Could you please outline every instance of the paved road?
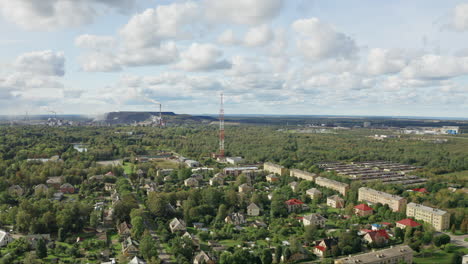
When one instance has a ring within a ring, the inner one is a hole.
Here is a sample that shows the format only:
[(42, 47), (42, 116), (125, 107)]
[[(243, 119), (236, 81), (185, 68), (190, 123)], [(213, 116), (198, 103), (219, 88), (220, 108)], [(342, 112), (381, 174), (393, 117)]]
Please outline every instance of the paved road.
[(456, 244), (454, 245), (462, 246), (466, 248), (468, 248), (468, 242), (464, 241), (465, 238), (468, 238), (468, 234), (462, 235), (458, 235), (458, 236), (448, 233), (444, 233), (448, 235), (449, 235), (451, 239), (451, 243)]

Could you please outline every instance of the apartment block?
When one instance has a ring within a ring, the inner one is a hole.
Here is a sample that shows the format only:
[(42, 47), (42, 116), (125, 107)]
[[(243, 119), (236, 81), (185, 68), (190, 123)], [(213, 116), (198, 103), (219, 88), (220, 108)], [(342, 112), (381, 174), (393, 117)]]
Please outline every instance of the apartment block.
[(321, 177), (317, 177), (315, 181), (316, 184), (320, 186), (335, 190), (342, 194), (344, 197), (349, 188), (349, 184), (344, 183), (329, 179)]
[(291, 169), (290, 172), (290, 176), (310, 181), (314, 181), (317, 176), (316, 174), (305, 171), (300, 170), (296, 169)]
[(268, 162), (267, 162), (265, 163), (264, 164), (264, 170), (270, 173), (275, 173), (281, 175), (285, 173), (286, 172), (286, 168), (280, 165)]
[(334, 264), (353, 264), (357, 263), (366, 264), (384, 264), (382, 263), (391, 264), (406, 263), (410, 264), (413, 263), (413, 258), (414, 252), (409, 246), (406, 245), (402, 246), (397, 246), (385, 249), (362, 254), (355, 255), (342, 258), (335, 260)]
[(406, 208), (406, 215), (409, 217), (413, 217), (417, 220), (421, 220), (430, 224), (438, 231), (449, 229), (450, 225), (450, 214), (447, 212), (439, 209), (433, 208), (419, 204), (413, 203), (409, 203)]
[(365, 187), (360, 187), (358, 193), (358, 200), (373, 204), (380, 203), (384, 205), (386, 204), (395, 212), (403, 211), (407, 203), (407, 201), (405, 198), (395, 195), (390, 194)]

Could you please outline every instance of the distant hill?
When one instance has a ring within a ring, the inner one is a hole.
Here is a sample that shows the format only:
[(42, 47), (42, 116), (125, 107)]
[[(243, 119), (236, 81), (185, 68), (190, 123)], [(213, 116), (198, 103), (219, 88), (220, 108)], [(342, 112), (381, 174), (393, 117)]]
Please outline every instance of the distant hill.
[[(105, 114), (104, 122), (110, 124), (130, 124), (148, 121), (154, 116), (159, 116), (159, 112), (129, 112), (125, 111), (123, 112), (110, 112)], [(212, 117), (208, 116), (195, 116), (183, 114), (176, 114), (172, 112), (162, 112), (163, 118), (168, 124), (199, 123), (209, 123), (218, 120)]]

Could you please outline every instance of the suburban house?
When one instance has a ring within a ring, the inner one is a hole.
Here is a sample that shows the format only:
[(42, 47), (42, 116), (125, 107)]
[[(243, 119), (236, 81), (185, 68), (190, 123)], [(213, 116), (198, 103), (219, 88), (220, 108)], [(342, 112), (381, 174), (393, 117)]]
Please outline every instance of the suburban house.
[(179, 232), (185, 232), (186, 230), (186, 225), (184, 221), (176, 218), (175, 218), (169, 223), (169, 227), (172, 233)]
[(304, 210), (308, 208), (308, 206), (301, 201), (297, 199), (291, 199), (285, 202), (285, 203), (287, 207), (288, 212), (296, 212)]
[(326, 238), (316, 242), (316, 246), (314, 246), (314, 251), (313, 249), (314, 254), (315, 254), (320, 257), (326, 257), (330, 251), (332, 247), (337, 245), (338, 243), (338, 238)]
[(24, 193), (24, 191), (22, 187), (18, 185), (13, 185), (8, 188), (8, 193), (12, 196), (22, 196)]
[(65, 194), (73, 194), (75, 192), (75, 188), (70, 184), (69, 183), (65, 183), (60, 186), (60, 191)]
[(214, 264), (215, 262), (212, 257), (205, 252), (206, 251), (201, 251), (194, 257), (193, 264)]
[(131, 228), (125, 221), (117, 225), (117, 230), (119, 235), (126, 238), (127, 237), (131, 236)]
[(104, 186), (104, 190), (109, 192), (114, 190), (116, 187), (116, 185), (112, 183), (105, 183)]
[(197, 179), (195, 180), (202, 181), (203, 179), (203, 175), (199, 174), (193, 174), (192, 173), (191, 178)]
[(63, 182), (63, 177), (61, 176), (57, 176), (59, 177), (49, 177), (46, 183), (49, 187), (53, 187), (54, 188), (59, 189)]
[(343, 208), (345, 203), (344, 199), (337, 195), (332, 195), (334, 196), (327, 197), (327, 205), (334, 208)]
[(224, 179), (222, 177), (214, 175), (216, 176), (212, 177), (209, 181), (209, 184), (212, 186), (220, 186), (224, 185)]
[(359, 216), (368, 216), (373, 214), (373, 209), (366, 204), (363, 203), (356, 206), (354, 206), (354, 210), (356, 215)]
[(193, 245), (194, 245), (198, 248), (200, 247), (200, 243), (198, 239), (194, 236), (188, 232), (185, 232), (183, 236), (181, 237), (185, 237), (190, 239), (193, 243)]
[(13, 241), (13, 239), (11, 235), (5, 231), (4, 230), (0, 230), (0, 247), (3, 247), (7, 245), (11, 242)]
[(322, 196), (322, 192), (315, 188), (311, 188), (306, 191), (306, 193), (310, 198), (314, 200), (315, 199), (317, 199), (321, 197)]
[(378, 245), (382, 245), (387, 244), (389, 240), (389, 236), (386, 230), (380, 229), (382, 230), (375, 230), (368, 232), (367, 233), (363, 238), (367, 243), (374, 243)]
[(295, 192), (297, 191), (298, 183), (299, 182), (294, 181), (290, 183), (289, 184), (289, 185), (294, 193)]
[(127, 264), (146, 264), (146, 262), (136, 256)]
[(251, 203), (247, 208), (247, 215), (252, 216), (259, 216), (260, 214), (260, 209), (255, 203)]
[(279, 177), (274, 174), (270, 174), (266, 176), (266, 181), (269, 182), (275, 182), (279, 180)]
[(34, 187), (34, 191), (35, 195), (37, 195), (46, 194), (48, 191), (48, 187), (44, 184), (39, 184)]
[(314, 225), (323, 228), (325, 227), (325, 223), (327, 219), (321, 215), (317, 213), (314, 213), (306, 215), (302, 219), (304, 226)]
[(396, 223), (396, 227), (403, 229), (404, 229), (409, 226), (412, 227), (416, 227), (422, 225), (417, 222), (409, 218), (401, 220), (397, 222)]
[(246, 183), (243, 184), (238, 187), (239, 194), (240, 193), (245, 193), (249, 192), (253, 190), (253, 187), (252, 187)]
[(139, 252), (139, 248), (138, 250), (139, 244), (139, 243), (131, 238), (132, 237), (129, 237), (123, 241), (122, 244), (122, 254), (127, 257), (137, 255)]
[(185, 180), (184, 181), (184, 185), (188, 187), (198, 187), (199, 183), (197, 179), (191, 177)]
[(226, 223), (236, 225), (241, 225), (246, 223), (245, 216), (241, 213), (231, 213), (230, 215), (226, 216), (225, 221)]

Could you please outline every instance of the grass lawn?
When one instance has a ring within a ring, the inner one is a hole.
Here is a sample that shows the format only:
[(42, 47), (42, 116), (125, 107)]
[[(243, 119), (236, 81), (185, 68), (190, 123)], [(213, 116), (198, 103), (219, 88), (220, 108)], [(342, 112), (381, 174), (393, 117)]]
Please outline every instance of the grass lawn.
[[(413, 263), (416, 264), (435, 264), (433, 263), (442, 264), (449, 264), (451, 263), (451, 259), (454, 254), (455, 253), (447, 253), (441, 250), (438, 250), (431, 255), (433, 256), (421, 257), (414, 257)], [(468, 248), (458, 247), (456, 251), (460, 251), (464, 254), (468, 254)]]
[(156, 166), (157, 167), (164, 169), (177, 169), (179, 166), (180, 165), (176, 162), (171, 161), (163, 159), (159, 159), (157, 160), (153, 160), (152, 163), (154, 163)]
[(222, 240), (218, 242), (220, 243), (220, 244), (225, 246), (228, 247), (235, 247), (240, 244), (240, 242), (235, 240)]
[(124, 169), (125, 174), (129, 175), (133, 172), (132, 171), (131, 165), (133, 164), (126, 162), (128, 163), (125, 163), (122, 165)]

